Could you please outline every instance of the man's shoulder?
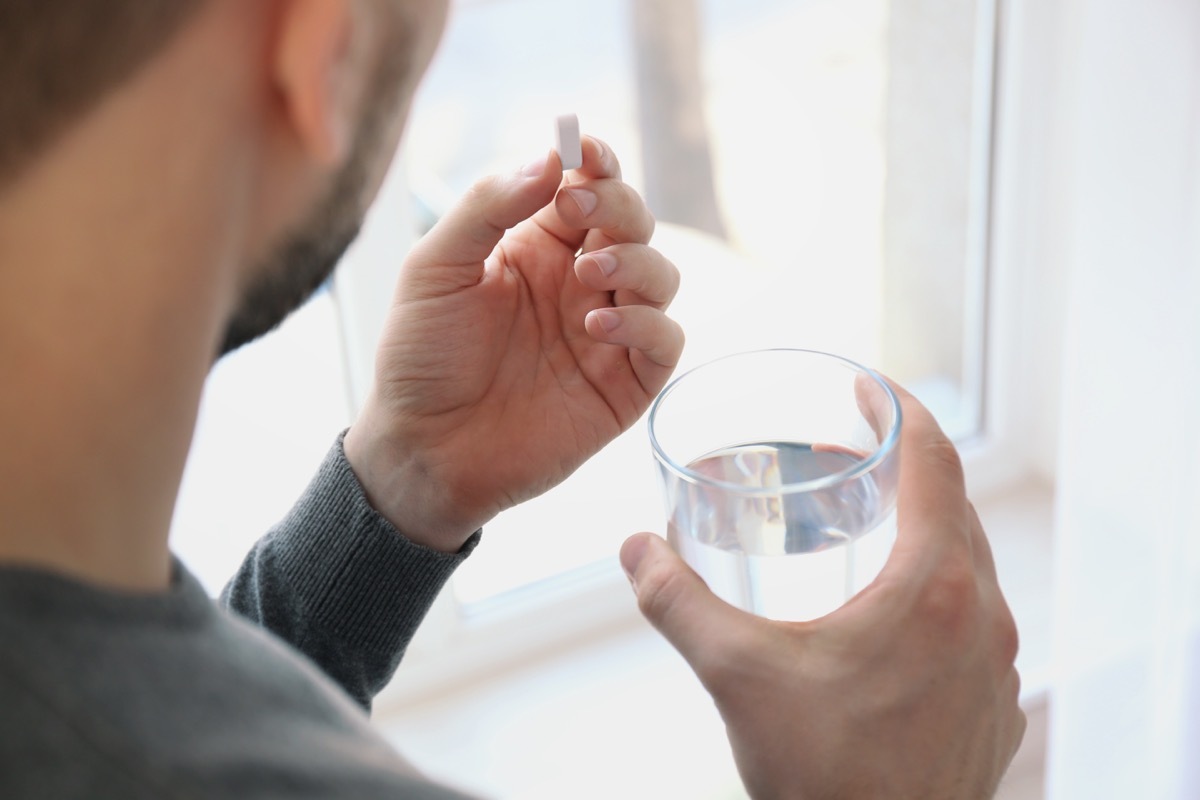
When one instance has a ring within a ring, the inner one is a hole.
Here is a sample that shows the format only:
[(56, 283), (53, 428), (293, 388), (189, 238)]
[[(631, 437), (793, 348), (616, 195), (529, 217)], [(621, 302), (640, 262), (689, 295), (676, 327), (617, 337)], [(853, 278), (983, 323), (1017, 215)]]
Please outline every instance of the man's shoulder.
[(155, 776), (145, 763), (122, 758), (112, 751), (116, 739), (86, 720), (95, 709), (65, 707), (46, 695), (45, 687), (33, 679), (6, 654), (0, 654), (0, 706), (5, 710), (0, 716), (0, 798), (132, 798), (166, 798), (179, 797), (164, 780), (165, 776)]
[(114, 620), (107, 629), (92, 620), (88, 624), (33, 631), (27, 621), (0, 614), (0, 630), (18, 635), (0, 655), (0, 798), (272, 797), (284, 790), (298, 796), (327, 796), (440, 798), (457, 796), (422, 780), (370, 725), (363, 711), (301, 655), (271, 635), (216, 608), (200, 625), (123, 625)]

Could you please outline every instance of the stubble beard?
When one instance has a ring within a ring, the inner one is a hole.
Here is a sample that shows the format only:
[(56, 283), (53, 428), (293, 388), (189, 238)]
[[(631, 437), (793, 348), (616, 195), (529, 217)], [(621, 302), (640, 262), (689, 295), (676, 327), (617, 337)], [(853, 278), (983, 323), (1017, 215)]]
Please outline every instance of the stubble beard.
[(372, 79), (368, 100), (346, 164), (334, 178), (329, 191), (300, 225), (281, 238), (244, 289), (238, 306), (228, 322), (218, 352), (220, 357), (272, 331), (305, 302), (326, 282), (360, 231), (370, 200), (369, 183), (379, 162), (390, 157), (385, 151), (392, 140), (390, 129), (403, 101), (406, 78), (413, 66), (404, 56), (383, 59)]

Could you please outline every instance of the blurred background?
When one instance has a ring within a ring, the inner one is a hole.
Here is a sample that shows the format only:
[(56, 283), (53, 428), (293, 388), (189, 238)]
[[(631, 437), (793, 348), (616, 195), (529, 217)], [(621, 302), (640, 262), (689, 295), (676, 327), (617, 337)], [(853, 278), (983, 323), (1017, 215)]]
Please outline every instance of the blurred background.
[[(422, 88), (394, 167), (363, 233), (333, 282), (273, 335), (221, 361), (210, 380), (173, 530), (173, 547), (215, 594), (249, 547), (293, 502), (369, 386), (374, 346), (404, 251), (480, 176), (514, 169), (552, 146), (554, 117), (577, 112), (583, 131), (607, 141), (660, 222), (654, 243), (680, 267), (684, 282), (672, 312), (689, 335), (682, 368), (753, 347), (784, 346), (828, 350), (878, 368), (906, 384), (931, 407), (964, 454), (970, 488), (993, 542), (1002, 583), (1021, 627), (1023, 696), (1032, 724), (1002, 797), (1183, 796), (1186, 773), (1184, 711), (1163, 714), (1153, 692), (1186, 691), (1190, 678), (1188, 593), (1200, 577), (1193, 519), (1176, 510), (1200, 485), (1200, 469), (1164, 442), (1195, 452), (1194, 425), (1160, 438), (1127, 421), (1184, 418), (1200, 391), (1195, 271), (1200, 179), (1200, 18), (1183, 0), (1091, 3), (1069, 0), (456, 0), (441, 49)], [(634, 530), (665, 530), (644, 420), (554, 490), (499, 517), (439, 600), (394, 682), (377, 703), (376, 721), (419, 766), (444, 779), (493, 798), (743, 798), (718, 717), (689, 670), (641, 621), (614, 555)], [(1125, 733), (1097, 742), (1099, 698), (1109, 679), (1126, 688), (1148, 687), (1136, 706), (1110, 709)], [(1143, 388), (1164, 377), (1147, 366), (1146, 352), (1171, 361), (1172, 404)], [(1130, 549), (1131, 527), (1159, 532), (1153, 545)], [(1127, 755), (1138, 730), (1157, 747)], [(1099, 634), (1091, 623), (1104, 607), (1110, 627)], [(1132, 794), (1106, 793), (1129, 778)]]

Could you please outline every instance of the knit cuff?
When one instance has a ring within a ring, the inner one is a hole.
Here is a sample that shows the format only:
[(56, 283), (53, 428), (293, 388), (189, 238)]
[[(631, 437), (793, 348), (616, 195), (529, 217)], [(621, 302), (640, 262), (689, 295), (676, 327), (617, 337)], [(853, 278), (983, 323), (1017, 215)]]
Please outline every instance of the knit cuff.
[(304, 610), (310, 632), (336, 628), (338, 639), (346, 646), (368, 650), (397, 646), (396, 633), (411, 633), (454, 571), (478, 544), (482, 532), (476, 531), (457, 553), (447, 554), (413, 542), (371, 506), (343, 451), (344, 431), (328, 454), (302, 499), (293, 509), (279, 529), (304, 532), (303, 539), (277, 551), (281, 566), (294, 585), (304, 587)]

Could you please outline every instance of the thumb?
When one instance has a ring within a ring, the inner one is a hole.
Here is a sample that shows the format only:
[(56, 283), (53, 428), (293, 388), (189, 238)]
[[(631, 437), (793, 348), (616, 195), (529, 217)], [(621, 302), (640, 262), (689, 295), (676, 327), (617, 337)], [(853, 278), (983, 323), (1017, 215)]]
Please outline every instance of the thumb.
[(552, 201), (562, 178), (561, 162), (556, 154), (552, 151), (511, 174), (490, 176), (475, 183), (464, 197), (448, 211), (412, 249), (405, 263), (406, 278), (405, 295), (414, 299), (437, 296), (475, 285), (482, 278), (485, 262), (508, 229), (529, 218)]
[(650, 623), (674, 646), (697, 673), (702, 674), (706, 655), (722, 644), (723, 632), (744, 628), (754, 617), (733, 607), (713, 594), (705, 583), (675, 552), (661, 537), (648, 533), (639, 533), (627, 539), (620, 551), (621, 563), (633, 586), (640, 610)]

